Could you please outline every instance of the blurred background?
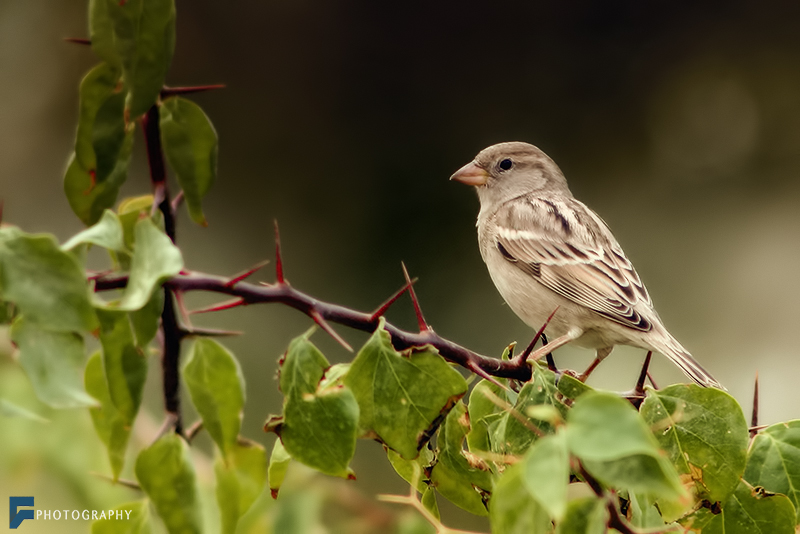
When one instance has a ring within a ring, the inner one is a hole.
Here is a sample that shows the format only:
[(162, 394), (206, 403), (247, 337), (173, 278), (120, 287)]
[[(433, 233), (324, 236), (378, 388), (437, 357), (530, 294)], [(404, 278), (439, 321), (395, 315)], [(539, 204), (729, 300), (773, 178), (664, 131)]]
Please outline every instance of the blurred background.
[[(800, 418), (800, 275), (800, 4), (793, 2), (598, 2), (357, 2), (177, 0), (177, 43), (169, 85), (224, 83), (227, 89), (194, 97), (216, 126), (220, 138), (219, 179), (205, 201), (209, 228), (194, 227), (185, 215), (179, 219), (178, 238), (189, 269), (230, 275), (273, 255), (273, 219), (280, 223), (287, 277), (298, 288), (318, 298), (368, 311), (402, 285), (401, 260), (420, 281), (415, 286), (427, 319), (441, 335), (486, 355), (498, 355), (509, 341), (529, 342), (532, 332), (503, 304), (480, 259), (474, 226), (479, 204), (471, 188), (448, 182), (448, 176), (490, 143), (515, 140), (537, 144), (561, 166), (575, 195), (605, 218), (644, 280), (667, 327), (741, 403), (749, 420), (755, 374), (760, 376), (760, 423)], [(96, 60), (88, 48), (63, 42), (63, 38), (87, 36), (86, 0), (0, 2), (0, 190), (5, 220), (31, 232), (52, 232), (62, 241), (82, 228), (61, 193), (62, 174), (74, 141), (78, 83)], [(287, 308), (271, 304), (204, 316), (197, 323), (247, 332), (226, 342), (242, 362), (248, 389), (244, 434), (270, 446), (273, 439), (260, 430), (267, 415), (281, 411), (275, 376), (276, 361), (290, 340), (310, 326), (310, 320)], [(52, 419), (49, 427), (0, 417), (0, 429), (25, 424), (27, 438), (15, 444), (0, 431), (0, 487), (46, 488), (66, 501), (77, 498), (63, 481), (63, 469), (44, 463), (34, 470), (37, 436), (53, 436), (58, 426), (89, 425), (86, 413), (52, 414), (34, 400), (16, 401)], [(406, 491), (374, 442), (362, 442), (354, 465), (364, 492)], [(602, 388), (625, 390), (634, 384), (644, 351), (618, 348), (589, 381)], [(121, 197), (149, 192), (142, 138), (138, 137), (131, 172)], [(556, 355), (558, 364), (581, 370), (592, 358), (591, 352), (566, 347)], [(162, 418), (155, 359), (146, 401), (156, 427)], [(662, 356), (652, 367), (659, 386), (685, 380)], [(25, 397), (25, 377), (4, 357), (5, 385)], [(353, 357), (319, 332), (314, 338), (332, 362)], [(389, 319), (411, 329), (416, 322), (406, 301), (390, 312)], [(104, 471), (103, 452), (98, 452), (84, 468)], [(357, 346), (365, 337), (339, 328), (344, 337)], [(453, 512), (453, 525), (482, 526)], [(214, 299), (193, 296), (190, 305), (208, 304)], [(268, 266), (261, 279), (273, 280)]]

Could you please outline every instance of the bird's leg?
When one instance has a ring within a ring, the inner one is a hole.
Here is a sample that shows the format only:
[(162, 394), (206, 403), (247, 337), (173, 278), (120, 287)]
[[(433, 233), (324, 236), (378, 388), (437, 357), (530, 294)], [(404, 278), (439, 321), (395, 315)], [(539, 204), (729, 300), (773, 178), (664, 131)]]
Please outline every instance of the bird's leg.
[(613, 348), (613, 346), (608, 347), (604, 347), (597, 349), (596, 356), (594, 360), (587, 368), (578, 378), (581, 382), (585, 382), (589, 376), (600, 363), (609, 355)]

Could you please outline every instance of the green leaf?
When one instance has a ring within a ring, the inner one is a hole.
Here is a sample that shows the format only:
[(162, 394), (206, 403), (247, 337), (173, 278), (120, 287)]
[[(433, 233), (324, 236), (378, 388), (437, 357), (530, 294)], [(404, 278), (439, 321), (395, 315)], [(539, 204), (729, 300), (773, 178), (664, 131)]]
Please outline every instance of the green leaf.
[(650, 430), (630, 403), (611, 393), (593, 391), (585, 393), (576, 400), (568, 415), (566, 434), (568, 446), (572, 454), (579, 458), (588, 472), (605, 484), (616, 488), (640, 492), (676, 501), (685, 498), (685, 492), (675, 469), (662, 455), (657, 443)]
[(128, 284), (121, 300), (118, 304), (107, 305), (111, 308), (129, 311), (138, 310), (147, 304), (155, 290), (161, 286), (163, 282), (176, 275), (180, 272), (183, 266), (183, 262), (180, 250), (174, 245), (168, 236), (158, 229), (150, 218), (145, 218), (137, 222), (135, 228), (135, 245)]
[(607, 526), (609, 516), (605, 501), (596, 497), (583, 497), (570, 501), (567, 507), (564, 520), (558, 523), (556, 530), (556, 534), (604, 534), (608, 531)]
[(203, 420), (203, 425), (224, 455), (234, 450), (241, 425), (245, 395), (245, 387), (241, 369), (235, 357), (221, 345), (212, 339), (200, 338), (192, 342), (187, 359), (182, 371), (182, 376), (190, 393), (194, 405)]
[[(433, 487), (427, 487), (422, 493), (420, 500), (421, 504), (438, 520), (440, 520), (440, 514), (436, 497), (436, 492)], [(428, 528), (430, 529), (431, 525), (428, 524)]]
[(471, 429), (466, 438), (469, 449), (473, 453), (479, 451), (489, 452), (493, 450), (490, 438), (490, 427), (505, 416), (506, 411), (501, 405), (514, 403), (509, 398), (508, 391), (484, 379), (479, 382), (472, 390), (469, 396), (469, 404), (468, 409)]
[(727, 498), (722, 505), (722, 512), (714, 517), (702, 530), (703, 534), (795, 534), (795, 510), (789, 498), (784, 495), (770, 494), (750, 487), (742, 480), (735, 489)]
[(523, 468), (519, 463), (509, 467), (499, 480), (493, 492), (489, 505), (489, 515), (491, 522), (493, 534), (516, 534), (547, 533), (552, 531), (551, 519), (546, 509), (535, 500), (527, 490), (525, 485)]
[(749, 437), (747, 424), (739, 405), (729, 394), (714, 388), (705, 388), (694, 385), (678, 384), (659, 391), (649, 390), (641, 408), (642, 417), (651, 427), (658, 441), (680, 473), (689, 475), (694, 481), (701, 497), (713, 501), (722, 501), (736, 488), (745, 468), (746, 454)]
[(83, 223), (87, 225), (94, 225), (101, 217), (104, 210), (112, 207), (116, 201), (120, 186), (124, 183), (127, 177), (128, 166), (133, 146), (134, 134), (134, 127), (129, 127), (126, 131), (124, 143), (118, 154), (117, 163), (112, 173), (101, 183), (97, 183), (95, 173), (83, 167), (74, 154), (70, 157), (64, 179), (64, 191), (71, 208)]
[(320, 471), (334, 476), (351, 477), (353, 472), (348, 465), (355, 451), (359, 413), (359, 407), (352, 392), (344, 385), (331, 385), (322, 389), (319, 385), (329, 364), (322, 354), (309, 340), (308, 333), (291, 341), (281, 368), (280, 384), (285, 397), (283, 419), (268, 422), (267, 429), (277, 432), (285, 448), (292, 458)]
[(0, 286), (5, 300), (14, 302), (30, 322), (35, 322), (47, 330), (65, 332), (93, 330), (97, 325), (97, 319), (89, 300), (89, 289), (82, 267), (73, 256), (61, 250), (52, 235), (27, 235), (15, 229), (5, 229), (0, 240)]
[(397, 474), (401, 476), (404, 480), (414, 487), (418, 492), (423, 493), (429, 488), (427, 474), (435, 460), (434, 452), (426, 445), (420, 452), (417, 458), (411, 460), (407, 460), (391, 449), (384, 447), (387, 454), (387, 458)]
[(109, 11), (110, 0), (89, 0), (89, 31), (92, 49), (96, 55), (110, 65), (117, 67), (121, 66), (121, 60), (116, 50), (114, 42), (115, 37), (113, 23)]
[(286, 473), (291, 462), (291, 457), (283, 445), (280, 439), (276, 439), (270, 456), (270, 460), (268, 470), (268, 477), (270, 490), (273, 498), (276, 498), (285, 478)]
[[(112, 510), (108, 510), (109, 517), (92, 522), (92, 534), (151, 534), (151, 524), (149, 508), (147, 501), (138, 501), (120, 505), (113, 509), (113, 518), (111, 518)], [(121, 514), (122, 519), (117, 519), (118, 510)]]
[(90, 413), (96, 432), (106, 447), (113, 475), (114, 481), (118, 478), (124, 465), (126, 449), (131, 431), (131, 425), (116, 407), (112, 401), (105, 375), (100, 354), (96, 352), (88, 361), (84, 376), (86, 391), (99, 402), (99, 406), (90, 408)]
[(147, 375), (147, 359), (135, 345), (129, 317), (126, 312), (109, 311), (98, 309), (98, 316), (100, 320), (100, 339), (103, 349), (103, 365), (110, 395), (112, 401), (127, 425), (132, 425), (140, 406), (142, 398), (142, 393)]
[(594, 389), (569, 374), (564, 374), (559, 378), (557, 389), (563, 396), (569, 399), (576, 399), (581, 395)]
[[(76, 136), (75, 151), (76, 160), (85, 171), (93, 171), (97, 169), (97, 160), (93, 143), (98, 112), (112, 95), (119, 89), (120, 81), (120, 70), (107, 63), (101, 63), (93, 68), (82, 80), (79, 93), (79, 118)], [(123, 131), (125, 126), (121, 112), (119, 117), (122, 121)], [(124, 99), (124, 94), (120, 96)]]
[[(144, 195), (137, 197), (129, 197), (122, 200), (119, 205), (117, 212), (122, 226), (125, 246), (129, 250), (134, 249), (136, 223), (142, 218), (149, 217), (152, 210), (153, 202), (153, 195)], [(111, 253), (120, 270), (130, 271), (132, 253), (128, 252)]]
[(158, 331), (161, 316), (164, 306), (164, 291), (154, 291), (149, 300), (142, 308), (129, 313), (135, 336), (135, 342), (138, 347), (144, 349), (155, 337)]
[(500, 454), (517, 455), (523, 455), (540, 434), (548, 434), (553, 432), (553, 427), (549, 422), (531, 417), (527, 414), (531, 409), (544, 405), (554, 405), (558, 402), (555, 397), (556, 392), (555, 375), (551, 371), (534, 366), (534, 373), (532, 381), (525, 384), (518, 394), (513, 410), (507, 410), (503, 417), (492, 428), (490, 435), (490, 440), (493, 446), (493, 451)]
[(17, 316), (11, 328), (11, 338), (20, 349), (19, 362), (27, 374), (39, 399), (43, 402), (55, 408), (67, 408), (93, 406), (97, 404), (95, 400), (87, 394), (83, 387), (81, 373), (85, 357), (83, 340), (80, 335), (73, 333), (54, 332), (45, 330), (25, 317)]
[(656, 500), (649, 496), (630, 492), (628, 496), (629, 503), (628, 510), (629, 519), (632, 526), (644, 528), (662, 528), (665, 522), (656, 504)]
[(104, 182), (111, 176), (115, 169), (121, 154), (127, 158), (123, 153), (127, 133), (129, 129), (125, 119), (125, 93), (120, 92), (111, 94), (101, 105), (97, 111), (92, 131), (92, 147), (96, 158), (95, 177), (95, 182), (99, 184)]
[(800, 419), (784, 423), (779, 423), (762, 430), (755, 438), (748, 454), (747, 463), (743, 478), (753, 486), (760, 486), (771, 492), (784, 494), (790, 498), (798, 514), (796, 520), (800, 525)]
[(20, 418), (45, 423), (49, 422), (49, 420), (27, 409), (17, 405), (4, 399), (0, 399), (0, 416), (12, 418)]
[(175, 433), (169, 432), (160, 438), (147, 448), (141, 451), (137, 459), (135, 469), (136, 476), (142, 488), (151, 500), (169, 532), (173, 534), (181, 534), (202, 533), (201, 519), (195, 471), (190, 456), (189, 447), (183, 439)]
[(62, 245), (61, 249), (65, 251), (70, 250), (81, 244), (93, 244), (111, 250), (127, 252), (124, 242), (123, 231), (119, 218), (113, 211), (105, 210), (100, 221), (75, 235)]
[(446, 418), (444, 424), (440, 429), (437, 441), (438, 448), (436, 456), (437, 460), (430, 473), (431, 484), (446, 498), (460, 507), (476, 515), (486, 515), (485, 497), (495, 484), (487, 464), (461, 447), (469, 430), (469, 419), (463, 402), (457, 402)]
[(435, 430), (449, 410), (467, 392), (467, 385), (463, 377), (432, 349), (403, 355), (395, 351), (382, 319), (380, 326), (358, 353), (345, 379), (345, 383), (355, 394), (361, 413), (359, 426), (363, 432), (372, 432), (384, 443), (407, 459), (413, 459)]
[(569, 455), (563, 432), (558, 434), (544, 437), (535, 442), (522, 461), (523, 481), (528, 491), (555, 521), (559, 521), (564, 517), (567, 505), (567, 491), (570, 473)]
[(202, 208), (202, 199), (211, 187), (216, 177), (217, 165), (218, 141), (217, 134), (208, 118), (199, 106), (188, 100), (177, 97), (165, 99), (161, 107), (160, 123), (162, 142), (167, 160), (174, 171), (182, 188), (190, 215), (195, 222), (204, 226), (207, 224)]
[(223, 534), (234, 534), (240, 518), (252, 505), (263, 490), (267, 474), (267, 465), (265, 449), (260, 445), (252, 442), (240, 442), (230, 448), (224, 459), (220, 454), (215, 460), (214, 469), (217, 482), (216, 487), (216, 496), (220, 509)]
[(115, 0), (106, 0), (105, 8), (113, 25), (113, 41), (115, 54), (108, 52), (108, 41), (102, 41), (103, 55), (113, 60), (114, 54), (120, 58), (126, 87), (129, 93), (127, 105), (131, 119), (138, 117), (147, 111), (155, 102), (164, 84), (164, 79), (173, 55), (175, 40), (175, 8), (173, 0), (128, 0), (122, 3)]

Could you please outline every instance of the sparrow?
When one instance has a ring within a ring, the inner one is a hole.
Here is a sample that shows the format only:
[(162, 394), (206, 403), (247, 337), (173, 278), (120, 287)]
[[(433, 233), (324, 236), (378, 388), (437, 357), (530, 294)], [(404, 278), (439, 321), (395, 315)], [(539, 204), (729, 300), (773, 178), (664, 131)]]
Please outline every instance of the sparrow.
[(533, 361), (568, 343), (597, 350), (595, 365), (609, 355), (615, 345), (628, 345), (661, 353), (677, 365), (687, 376), (700, 385), (724, 389), (665, 328), (641, 279), (604, 221), (588, 207), (574, 198), (559, 167), (539, 148), (524, 142), (508, 142), (491, 146), (481, 151), (474, 160), (455, 172), (450, 179), (476, 187), (480, 205), (477, 225), (480, 251), (494, 284), (510, 308), (530, 327), (538, 330), (556, 309), (545, 332), (551, 337), (550, 343), (532, 353), (528, 361)]

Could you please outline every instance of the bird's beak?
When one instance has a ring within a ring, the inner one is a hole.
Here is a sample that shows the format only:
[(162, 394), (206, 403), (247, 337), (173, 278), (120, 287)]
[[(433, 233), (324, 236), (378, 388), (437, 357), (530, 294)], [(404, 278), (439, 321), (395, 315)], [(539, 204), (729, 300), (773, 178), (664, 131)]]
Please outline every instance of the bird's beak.
[(473, 161), (464, 166), (453, 174), (450, 179), (469, 185), (476, 186), (482, 186), (486, 184), (489, 177), (489, 175), (484, 169), (480, 167)]

